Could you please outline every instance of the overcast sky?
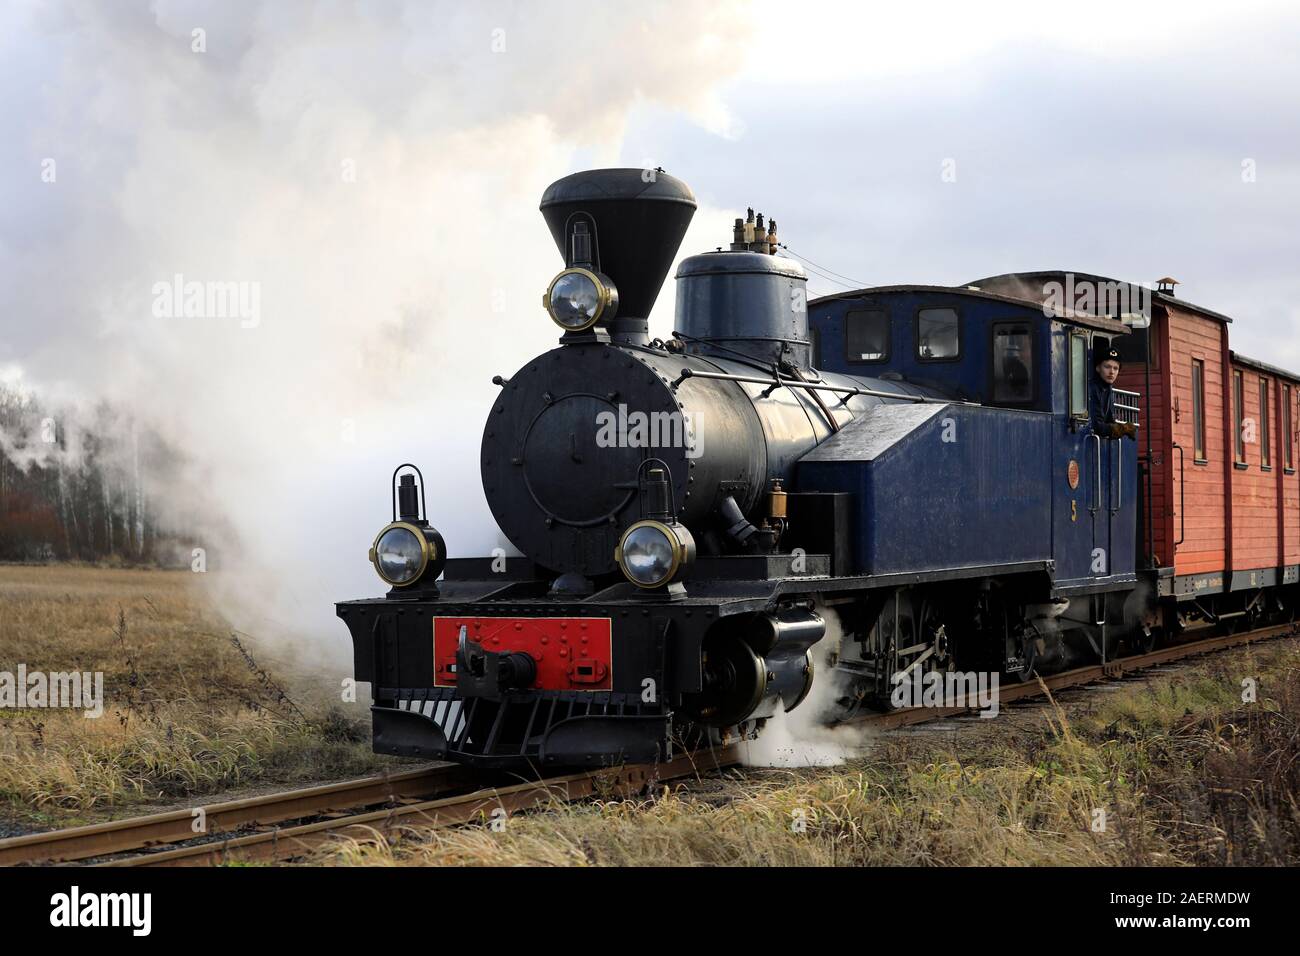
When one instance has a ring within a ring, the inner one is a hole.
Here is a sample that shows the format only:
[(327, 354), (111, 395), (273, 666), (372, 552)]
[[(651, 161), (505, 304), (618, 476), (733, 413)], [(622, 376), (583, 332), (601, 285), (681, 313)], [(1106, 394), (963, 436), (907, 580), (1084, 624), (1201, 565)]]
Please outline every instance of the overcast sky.
[[(694, 187), (701, 205), (681, 252), (695, 253), (729, 241), (731, 219), (750, 204), (778, 220), (785, 243), (822, 267), (866, 284), (956, 283), (1011, 270), (1066, 269), (1147, 282), (1172, 274), (1188, 300), (1234, 316), (1233, 343), (1240, 351), (1299, 369), (1300, 9), (1284, 3), (898, 4), (652, 0), (637, 3), (205, 2), (17, 3), (0, 7), (0, 379), (62, 402), (105, 397), (151, 420), (194, 461), (182, 505), (208, 499), (236, 524), (249, 576), (292, 586), (280, 607), (324, 609), (335, 599), (376, 590), (364, 549), (387, 514), (386, 475), (398, 460), (425, 462), (433, 500), (456, 502), (436, 516), (454, 554), (481, 553), (497, 539), (478, 488), (478, 443), (495, 373), (509, 374), (556, 341), (555, 330), (536, 303), (560, 261), (535, 206), (547, 182), (586, 166), (659, 164)], [(187, 281), (243, 283), (258, 290), (258, 320), (160, 316), (155, 287), (181, 273)], [(671, 332), (671, 281), (651, 317), (655, 335)], [(814, 278), (816, 292), (841, 288)]]
[[(759, 28), (740, 76), (721, 85), (719, 97), (731, 119), (707, 129), (660, 108), (636, 111), (621, 155), (628, 163), (653, 154), (712, 204), (740, 208), (752, 204), (775, 216), (791, 248), (834, 272), (872, 285), (901, 282), (956, 283), (1009, 271), (1064, 269), (1148, 282), (1168, 274), (1182, 281), (1180, 296), (1238, 319), (1231, 332), (1234, 348), (1300, 369), (1300, 6), (1289, 4), (1090, 3), (1073, 6), (1046, 4), (858, 4), (838, 13), (802, 2), (755, 7)], [(840, 288), (813, 277), (819, 292)], [(940, 177), (948, 159), (956, 181)], [(713, 234), (725, 241), (725, 222)]]

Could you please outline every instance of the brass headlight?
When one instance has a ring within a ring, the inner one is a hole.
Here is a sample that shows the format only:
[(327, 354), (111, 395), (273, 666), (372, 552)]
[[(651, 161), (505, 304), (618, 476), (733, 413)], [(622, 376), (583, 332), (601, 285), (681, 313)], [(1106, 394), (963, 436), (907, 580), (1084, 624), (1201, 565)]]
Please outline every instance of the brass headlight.
[(381, 530), (370, 550), (369, 557), (381, 579), (396, 587), (408, 586), (419, 580), (431, 563), (437, 561), (441, 557), (437, 543), (424, 530), (413, 524), (399, 521), (390, 524)]
[(603, 319), (607, 321), (613, 317), (617, 309), (618, 298), (617, 291), (610, 280), (588, 269), (575, 267), (563, 270), (553, 279), (543, 298), (543, 304), (553, 321), (567, 332), (579, 332), (590, 328)]
[(694, 539), (684, 525), (666, 523), (651, 519), (635, 522), (624, 532), (615, 551), (615, 559), (628, 580), (639, 587), (648, 589), (660, 587), (673, 582), (684, 576), (695, 555)]

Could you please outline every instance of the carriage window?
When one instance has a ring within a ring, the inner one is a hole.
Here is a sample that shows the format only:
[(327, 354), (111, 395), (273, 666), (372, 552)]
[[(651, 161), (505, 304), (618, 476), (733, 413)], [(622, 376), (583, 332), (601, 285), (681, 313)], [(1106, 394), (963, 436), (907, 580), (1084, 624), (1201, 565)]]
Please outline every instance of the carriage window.
[(1292, 431), (1292, 387), (1286, 384), (1283, 389), (1281, 432), (1284, 450), (1284, 465), (1287, 470), (1293, 469), (1293, 452), (1292, 448), (1294, 437)]
[(1241, 371), (1233, 371), (1233, 396), (1235, 415), (1235, 462), (1242, 465), (1246, 464), (1245, 453), (1244, 428), (1244, 390), (1243, 375)]
[(1267, 379), (1261, 377), (1259, 382), (1260, 408), (1258, 432), (1261, 446), (1261, 467), (1266, 468), (1272, 468), (1270, 422), (1269, 383)]
[(1031, 335), (1031, 328), (1026, 323), (996, 323), (993, 327), (993, 352), (994, 402), (1027, 402), (1033, 399)]
[(1194, 459), (1198, 461), (1206, 461), (1206, 432), (1204, 383), (1205, 379), (1204, 360), (1194, 359), (1192, 363), (1192, 393), (1194, 444)]
[(1159, 350), (1151, 347), (1151, 331), (1149, 327), (1141, 332), (1132, 331), (1128, 334), (1115, 336), (1111, 341), (1111, 346), (1118, 351), (1123, 367), (1138, 366), (1149, 363), (1153, 371), (1159, 368)]
[(1071, 334), (1070, 339), (1070, 415), (1074, 418), (1088, 418), (1088, 412), (1087, 337), (1080, 334)]
[(949, 308), (940, 309), (922, 309), (917, 313), (916, 328), (917, 356), (922, 361), (952, 360), (959, 357), (960, 347), (960, 325), (957, 311)]
[(846, 313), (846, 357), (848, 362), (855, 364), (886, 361), (889, 355), (890, 328), (887, 312), (876, 310), (853, 310)]

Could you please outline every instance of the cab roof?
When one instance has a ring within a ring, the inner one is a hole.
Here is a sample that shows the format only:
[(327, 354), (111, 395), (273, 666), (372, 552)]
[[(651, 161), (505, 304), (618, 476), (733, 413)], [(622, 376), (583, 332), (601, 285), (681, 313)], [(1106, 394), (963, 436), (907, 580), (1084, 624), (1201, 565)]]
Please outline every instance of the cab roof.
[(1150, 293), (1152, 301), (1175, 306), (1181, 309), (1191, 311), (1225, 323), (1230, 323), (1234, 320), (1226, 315), (1195, 304), (1170, 294), (1151, 289), (1138, 283), (1090, 273), (1066, 270), (1043, 270), (1002, 274), (974, 280), (969, 285), (980, 287), (987, 285), (992, 287), (1024, 285), (1029, 288), (1041, 287), (1045, 281), (1061, 281), (1067, 276), (1072, 276), (1076, 279), (1099, 284), (1117, 284), (1133, 286), (1140, 286)]
[(809, 301), (811, 305), (843, 300), (851, 300), (879, 294), (916, 293), (942, 293), (1005, 303), (1023, 308), (1028, 307), (1050, 318), (1066, 323), (1103, 331), (1113, 336), (1130, 333), (1130, 328), (1119, 321), (1102, 316), (1078, 315), (1067, 315), (1058, 309), (1049, 316), (1044, 312), (1042, 300), (1014, 296), (982, 290), (975, 284), (963, 286), (913, 285), (905, 284), (862, 288), (818, 297)]

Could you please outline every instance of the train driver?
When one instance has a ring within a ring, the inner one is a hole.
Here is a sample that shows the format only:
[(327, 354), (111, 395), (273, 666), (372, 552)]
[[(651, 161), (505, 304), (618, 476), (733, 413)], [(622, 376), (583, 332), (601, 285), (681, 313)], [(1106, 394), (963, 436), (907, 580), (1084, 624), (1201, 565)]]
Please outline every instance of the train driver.
[(1092, 433), (1104, 438), (1113, 439), (1124, 437), (1136, 439), (1136, 426), (1131, 423), (1117, 422), (1115, 415), (1114, 384), (1121, 370), (1119, 354), (1112, 348), (1106, 347), (1097, 349), (1095, 357), (1095, 374), (1090, 387), (1089, 403)]

